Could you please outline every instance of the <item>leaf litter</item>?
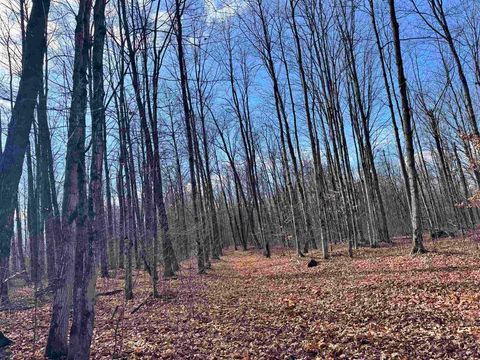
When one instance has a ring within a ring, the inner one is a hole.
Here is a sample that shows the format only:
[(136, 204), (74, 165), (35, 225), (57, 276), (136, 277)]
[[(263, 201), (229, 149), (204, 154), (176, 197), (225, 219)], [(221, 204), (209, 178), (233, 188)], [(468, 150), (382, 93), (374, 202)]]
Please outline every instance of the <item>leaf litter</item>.
[[(123, 288), (122, 271), (117, 271), (115, 278), (97, 280), (98, 293), (113, 291), (112, 295), (98, 297), (96, 307), (96, 321), (91, 355), (92, 359), (395, 359), (480, 359), (480, 253), (469, 239), (446, 239), (435, 242), (434, 250), (425, 255), (412, 257), (408, 253), (408, 244), (401, 243), (396, 246), (356, 250), (353, 259), (347, 258), (344, 246), (334, 246), (331, 260), (321, 260), (321, 254), (315, 250), (300, 260), (291, 250), (275, 248), (271, 259), (263, 258), (258, 250), (227, 252), (222, 260), (215, 262), (207, 275), (196, 275), (193, 261), (183, 262), (181, 273), (173, 280), (161, 280), (159, 284), (160, 298), (151, 299), (149, 279), (145, 273), (137, 270), (135, 276), (135, 300), (125, 303), (122, 293), (113, 292)], [(48, 298), (37, 308), (0, 313), (0, 328), (14, 343), (11, 347), (11, 359), (42, 359), (49, 324), (50, 306)], [(23, 287), (13, 290), (12, 297), (33, 297), (33, 288)], [(310, 258), (315, 258), (319, 264), (313, 268), (306, 267)]]

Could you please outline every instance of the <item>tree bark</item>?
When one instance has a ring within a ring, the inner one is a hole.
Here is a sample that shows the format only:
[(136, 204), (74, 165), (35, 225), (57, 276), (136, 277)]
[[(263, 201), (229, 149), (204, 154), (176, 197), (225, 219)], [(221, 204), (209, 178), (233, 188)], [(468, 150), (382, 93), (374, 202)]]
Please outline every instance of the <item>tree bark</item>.
[(412, 235), (412, 254), (425, 253), (426, 251), (423, 245), (419, 198), (418, 177), (415, 164), (415, 157), (413, 139), (413, 132), (411, 114), (411, 110), (409, 105), (407, 89), (407, 81), (405, 77), (400, 40), (399, 25), (397, 21), (395, 6), (395, 0), (389, 0), (389, 5), (391, 25), (393, 36), (393, 41), (394, 45), (398, 84), (400, 92), (402, 108), (402, 119), (403, 129), (406, 145), (407, 161), (407, 169), (409, 178), (410, 190), (411, 217)]
[(198, 202), (198, 192), (195, 172), (194, 147), (193, 141), (191, 111), (188, 99), (188, 92), (187, 88), (188, 84), (183, 48), (182, 15), (185, 5), (182, 0), (175, 0), (175, 20), (176, 28), (177, 50), (180, 74), (183, 109), (186, 131), (188, 152), (190, 179), (192, 199), (195, 234), (197, 249), (197, 258), (198, 274), (205, 274), (204, 251), (204, 247), (201, 239), (199, 233)]
[[(10, 244), (13, 233), (13, 216), (19, 181), (21, 176), (23, 163), (28, 144), (28, 137), (33, 120), (38, 92), (41, 86), (43, 56), (46, 48), (46, 37), (45, 30), (51, 0), (32, 0), (32, 6), (25, 36), (25, 44), (22, 55), (22, 73), (9, 127), (5, 146), (0, 157), (0, 203), (0, 259), (8, 259), (10, 252)], [(4, 281), (1, 275), (0, 281)]]
[[(75, 31), (75, 44), (72, 97), (69, 119), (64, 188), (64, 194), (62, 209), (62, 228), (63, 236), (61, 258), (58, 277), (59, 285), (54, 295), (51, 323), (46, 348), (46, 356), (54, 358), (66, 357), (73, 359), (79, 356), (74, 345), (69, 351), (67, 342), (69, 311), (71, 302), (72, 286), (74, 282), (74, 319), (78, 318), (81, 289), (83, 282), (83, 256), (87, 241), (87, 234), (85, 228), (87, 199), (85, 179), (85, 123), (87, 100), (87, 70), (88, 58), (89, 24), (91, 5), (91, 0), (80, 0)], [(77, 327), (72, 327), (73, 343), (78, 339), (76, 333)], [(79, 320), (74, 320), (77, 325)]]

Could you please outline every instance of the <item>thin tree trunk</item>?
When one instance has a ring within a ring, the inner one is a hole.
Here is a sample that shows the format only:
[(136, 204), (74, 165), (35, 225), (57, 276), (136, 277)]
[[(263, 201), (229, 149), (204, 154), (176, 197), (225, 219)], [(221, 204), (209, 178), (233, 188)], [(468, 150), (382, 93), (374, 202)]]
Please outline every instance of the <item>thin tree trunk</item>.
[(412, 254), (427, 252), (423, 245), (421, 219), (420, 213), (419, 198), (418, 176), (415, 165), (415, 157), (413, 139), (413, 132), (411, 114), (411, 110), (409, 106), (407, 87), (407, 81), (404, 72), (402, 54), (400, 41), (399, 26), (396, 15), (395, 4), (395, 0), (389, 0), (389, 4), (390, 16), (397, 70), (397, 75), (402, 107), (402, 116), (403, 130), (406, 143), (407, 162), (407, 167), (409, 179), (410, 189), (411, 219), (412, 233)]
[[(62, 255), (59, 268), (59, 285), (54, 295), (51, 323), (46, 348), (46, 356), (53, 358), (65, 357), (75, 358), (76, 354), (68, 350), (67, 339), (69, 314), (72, 292), (72, 285), (75, 280), (74, 303), (74, 313), (78, 316), (79, 311), (78, 302), (82, 283), (84, 254), (83, 250), (87, 242), (87, 235), (85, 230), (87, 199), (85, 177), (85, 123), (87, 100), (87, 80), (86, 76), (88, 60), (89, 18), (91, 6), (90, 0), (80, 0), (75, 31), (75, 47), (72, 94), (69, 121), (65, 173), (62, 222), (63, 239), (62, 244)], [(75, 329), (70, 333), (75, 335)]]
[[(47, 274), (50, 285), (53, 285), (56, 275), (56, 270), (58, 259), (56, 258), (57, 252), (56, 246), (60, 241), (60, 223), (59, 214), (55, 212), (55, 207), (58, 211), (58, 206), (56, 198), (55, 185), (50, 183), (54, 175), (49, 173), (53, 170), (53, 164), (50, 164), (52, 157), (52, 153), (50, 135), (47, 116), (47, 90), (43, 85), (39, 93), (39, 99), (37, 111), (38, 127), (39, 155), (37, 158), (39, 173), (40, 200), (42, 217), (44, 223), (47, 252)], [(48, 79), (45, 75), (45, 86), (47, 83)]]
[(194, 149), (192, 129), (191, 109), (189, 105), (187, 88), (188, 84), (183, 48), (182, 15), (185, 5), (183, 1), (179, 0), (175, 0), (175, 13), (176, 31), (177, 47), (181, 86), (182, 98), (187, 140), (190, 178), (191, 192), (192, 196), (195, 238), (197, 247), (197, 260), (198, 272), (201, 274), (205, 273), (204, 252), (204, 247), (200, 238), (199, 233), (198, 202), (197, 204), (198, 192), (195, 171)]

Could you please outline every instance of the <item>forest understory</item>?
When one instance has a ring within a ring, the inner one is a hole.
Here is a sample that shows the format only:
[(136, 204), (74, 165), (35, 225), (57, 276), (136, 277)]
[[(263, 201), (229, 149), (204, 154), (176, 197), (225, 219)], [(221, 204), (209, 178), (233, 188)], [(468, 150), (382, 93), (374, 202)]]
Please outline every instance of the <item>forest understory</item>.
[[(353, 259), (348, 258), (345, 246), (333, 246), (331, 260), (323, 261), (319, 252), (312, 252), (300, 259), (291, 249), (275, 248), (270, 259), (263, 257), (258, 250), (236, 251), (228, 250), (222, 259), (214, 262), (206, 275), (197, 275), (193, 261), (182, 262), (182, 270), (175, 279), (159, 281), (160, 298), (154, 299), (149, 296), (151, 289), (148, 275), (140, 270), (134, 273), (135, 299), (125, 303), (123, 289), (123, 272), (119, 271), (111, 279), (98, 279), (95, 328), (91, 351), (92, 359), (334, 359), (479, 359), (480, 353), (480, 250), (471, 239), (442, 239), (426, 243), (430, 253), (420, 256), (408, 255), (409, 239), (396, 238), (395, 245), (373, 249), (366, 248), (356, 251)], [(11, 347), (10, 359), (43, 358), (50, 315), (50, 300), (39, 299), (37, 308), (0, 313), (0, 328), (14, 342)], [(34, 306), (33, 287), (20, 286), (12, 289), (12, 297), (18, 307)], [(319, 266), (308, 268), (306, 264), (312, 258), (317, 259)]]

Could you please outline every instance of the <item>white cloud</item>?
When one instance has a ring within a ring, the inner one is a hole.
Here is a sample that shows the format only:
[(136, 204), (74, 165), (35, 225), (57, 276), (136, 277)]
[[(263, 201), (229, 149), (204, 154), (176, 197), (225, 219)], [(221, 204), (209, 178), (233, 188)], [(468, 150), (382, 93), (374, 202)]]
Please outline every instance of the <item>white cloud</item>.
[(220, 22), (224, 21), (237, 14), (247, 7), (247, 2), (244, 0), (205, 0), (205, 5), (207, 13), (207, 21), (212, 22), (220, 21)]

